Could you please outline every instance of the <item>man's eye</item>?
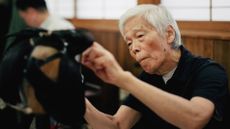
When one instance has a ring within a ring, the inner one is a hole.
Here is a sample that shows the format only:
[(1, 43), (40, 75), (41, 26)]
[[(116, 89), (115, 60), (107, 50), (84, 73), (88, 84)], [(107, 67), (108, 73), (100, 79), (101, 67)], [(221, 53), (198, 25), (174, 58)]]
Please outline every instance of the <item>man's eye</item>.
[(127, 45), (127, 46), (131, 46), (132, 42), (128, 42)]
[(140, 38), (144, 36), (143, 34), (139, 35), (136, 37)]

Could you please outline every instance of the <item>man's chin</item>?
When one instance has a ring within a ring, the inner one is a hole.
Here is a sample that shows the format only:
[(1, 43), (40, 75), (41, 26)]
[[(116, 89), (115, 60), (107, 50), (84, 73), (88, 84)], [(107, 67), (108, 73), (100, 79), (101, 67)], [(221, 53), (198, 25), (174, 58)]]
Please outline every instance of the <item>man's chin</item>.
[(153, 69), (147, 68), (143, 68), (144, 71), (149, 74), (155, 74), (155, 71), (151, 70)]
[(156, 69), (150, 68), (142, 67), (145, 72), (149, 74), (152, 74), (161, 75), (159, 71)]

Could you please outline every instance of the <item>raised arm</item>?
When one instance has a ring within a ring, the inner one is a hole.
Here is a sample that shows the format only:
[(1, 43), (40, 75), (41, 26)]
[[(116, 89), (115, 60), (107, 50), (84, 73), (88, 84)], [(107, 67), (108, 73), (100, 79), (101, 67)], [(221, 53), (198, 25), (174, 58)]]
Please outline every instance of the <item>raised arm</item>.
[(121, 106), (115, 115), (111, 116), (113, 115), (106, 114), (98, 110), (90, 103), (88, 99), (84, 99), (86, 100), (86, 112), (84, 116), (85, 119), (89, 125), (91, 127), (94, 129), (129, 129), (139, 120), (140, 116), (139, 112), (136, 111), (126, 106)]

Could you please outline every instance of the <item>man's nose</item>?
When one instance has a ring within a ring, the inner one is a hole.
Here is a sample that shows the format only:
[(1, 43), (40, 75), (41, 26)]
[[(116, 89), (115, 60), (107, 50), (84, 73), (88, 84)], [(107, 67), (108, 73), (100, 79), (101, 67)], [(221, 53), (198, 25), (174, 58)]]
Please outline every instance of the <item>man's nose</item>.
[(134, 54), (137, 54), (139, 51), (140, 53), (141, 48), (140, 50), (140, 43), (136, 40), (133, 41), (132, 50)]

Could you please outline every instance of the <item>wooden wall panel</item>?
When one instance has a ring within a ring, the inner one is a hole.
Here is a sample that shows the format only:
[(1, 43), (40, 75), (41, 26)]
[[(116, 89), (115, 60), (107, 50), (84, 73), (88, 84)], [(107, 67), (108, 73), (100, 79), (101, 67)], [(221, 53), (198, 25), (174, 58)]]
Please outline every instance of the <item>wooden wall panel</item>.
[(213, 59), (213, 45), (214, 41), (212, 40), (199, 38), (183, 37), (182, 38), (184, 46), (190, 50), (193, 54), (199, 56), (208, 57)]
[(98, 42), (107, 49), (115, 55), (116, 58), (118, 51), (117, 53), (117, 49), (119, 38), (118, 33), (116, 32), (111, 32), (103, 31), (105, 32), (96, 31), (92, 30), (94, 31), (91, 31), (95, 37), (96, 41)]
[(214, 43), (214, 60), (215, 60), (221, 64), (226, 70), (228, 75), (229, 83), (229, 90), (230, 88), (230, 41), (226, 40), (216, 40)]
[(128, 52), (128, 48), (123, 38), (120, 34), (120, 32), (118, 38), (119, 38), (118, 41), (117, 46), (118, 44), (117, 48), (118, 46), (117, 50), (118, 48), (118, 61), (122, 66), (124, 64), (126, 59), (127, 59), (126, 56)]
[[(101, 88), (100, 95), (91, 99), (91, 101), (98, 109), (102, 111), (110, 114), (114, 114), (117, 110), (119, 106), (120, 102), (119, 97), (119, 89), (116, 87), (106, 83), (102, 82), (99, 78), (95, 76), (93, 72), (88, 71), (86, 76), (89, 78), (89, 82), (92, 82), (97, 84), (101, 86)], [(100, 43), (103, 46), (108, 50), (113, 53), (116, 59), (118, 59), (118, 52), (119, 52), (117, 48), (119, 42), (119, 38), (120, 34), (117, 32), (105, 30), (102, 31), (93, 29), (89, 31), (91, 31), (95, 38), (96, 42)]]

